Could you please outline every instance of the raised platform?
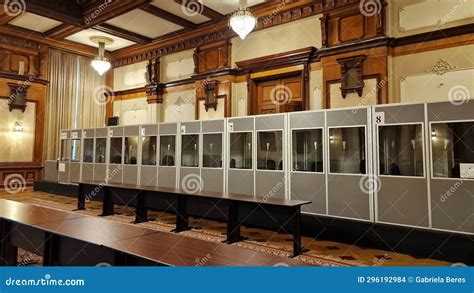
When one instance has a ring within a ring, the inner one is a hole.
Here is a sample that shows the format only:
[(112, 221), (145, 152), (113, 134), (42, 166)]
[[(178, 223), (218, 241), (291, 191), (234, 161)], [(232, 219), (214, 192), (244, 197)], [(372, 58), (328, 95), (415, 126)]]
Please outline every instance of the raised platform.
[[(362, 247), (393, 251), (410, 255), (421, 258), (429, 258), (447, 261), (455, 263), (461, 262), (467, 265), (474, 265), (474, 250), (473, 239), (468, 235), (431, 231), (420, 229), (364, 222), (303, 214), (302, 219), (302, 229), (303, 235), (321, 240), (327, 240), (356, 245)], [(36, 181), (34, 190), (55, 194), (77, 198), (77, 186), (60, 184), (55, 182), (43, 181)], [(275, 230), (274, 220), (264, 213), (256, 213), (246, 221), (246, 225), (266, 229)], [(209, 211), (197, 202), (191, 206), (190, 214), (202, 217)], [(224, 220), (224, 216), (216, 209), (204, 218), (219, 220)], [(272, 215), (275, 219), (278, 214)]]

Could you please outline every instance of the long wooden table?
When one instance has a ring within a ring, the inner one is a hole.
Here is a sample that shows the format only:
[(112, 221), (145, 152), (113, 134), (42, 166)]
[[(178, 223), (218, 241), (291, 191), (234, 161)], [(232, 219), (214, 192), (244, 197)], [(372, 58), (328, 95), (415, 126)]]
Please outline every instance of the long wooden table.
[(290, 266), (302, 266), (306, 264), (294, 260), (286, 259), (220, 243), (215, 243), (192, 238), (173, 233), (160, 232), (134, 225), (120, 223), (100, 218), (80, 215), (76, 213), (66, 212), (38, 206), (0, 199), (0, 265), (8, 265), (13, 266), (17, 264), (18, 247), (43, 256), (43, 265), (52, 266), (69, 265), (73, 266), (84, 265), (90, 266), (97, 265), (115, 265), (119, 266), (142, 265), (183, 266), (267, 266), (277, 265), (283, 263)]
[[(114, 214), (114, 202), (127, 206), (133, 203), (136, 207), (135, 214), (136, 217), (135, 222), (139, 223), (147, 220), (147, 208), (154, 209), (152, 205), (146, 204), (151, 200), (161, 199), (175, 201), (177, 205), (170, 205), (171, 209), (176, 215), (176, 223), (175, 232), (180, 232), (190, 229), (189, 222), (189, 217), (186, 206), (188, 199), (193, 198), (207, 199), (211, 202), (216, 200), (226, 202), (228, 207), (227, 216), (227, 237), (224, 242), (231, 244), (240, 241), (245, 238), (241, 235), (240, 228), (243, 222), (239, 220), (239, 204), (244, 203), (259, 206), (276, 206), (282, 208), (286, 213), (288, 221), (293, 221), (293, 253), (291, 257), (299, 255), (307, 250), (301, 245), (301, 206), (312, 202), (306, 201), (274, 198), (254, 197), (246, 195), (203, 191), (191, 193), (183, 189), (155, 186), (124, 184), (116, 184), (93, 181), (83, 181), (77, 182), (79, 186), (78, 197), (78, 210), (85, 209), (85, 204), (87, 200), (93, 198), (92, 194), (102, 193), (103, 210), (102, 215), (106, 216)], [(132, 196), (126, 201), (120, 198), (120, 194), (119, 190), (127, 190), (132, 192)]]

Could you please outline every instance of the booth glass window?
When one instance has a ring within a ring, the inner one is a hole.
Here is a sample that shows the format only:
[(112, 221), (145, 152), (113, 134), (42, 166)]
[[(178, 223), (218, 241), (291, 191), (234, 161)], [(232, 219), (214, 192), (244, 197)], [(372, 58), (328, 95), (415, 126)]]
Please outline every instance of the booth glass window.
[(193, 135), (182, 135), (182, 144), (181, 165), (183, 167), (199, 167), (199, 135), (195, 134), (191, 134)]
[(474, 122), (454, 122), (450, 123), (431, 123), (431, 136), (433, 177), (474, 179)]
[(293, 130), (292, 135), (292, 153), (293, 162), (292, 171), (315, 172), (323, 172), (323, 156), (322, 133), (322, 129), (310, 129), (306, 130)]
[(252, 132), (242, 132), (240, 133), (230, 133), (230, 156), (229, 167), (233, 169), (252, 169)]
[(215, 134), (203, 134), (203, 167), (210, 168), (222, 168), (222, 133), (217, 133)]
[(386, 125), (378, 127), (379, 135), (379, 175), (402, 176), (424, 176), (423, 143), (422, 124), (414, 124), (412, 125)]
[(283, 170), (283, 139), (282, 131), (263, 131), (257, 133), (257, 169), (262, 170)]
[(71, 142), (71, 161), (74, 162), (80, 162), (81, 146), (81, 140), (79, 139), (72, 139)]
[(365, 138), (365, 127), (342, 127), (340, 128), (333, 128), (329, 130), (329, 143), (330, 171), (331, 173), (354, 174), (366, 174), (366, 161)]
[(175, 151), (176, 143), (175, 145), (176, 138), (173, 134), (169, 136), (160, 136), (160, 166), (175, 166)]
[(92, 163), (93, 161), (93, 138), (86, 138), (84, 139), (83, 158), (83, 162), (88, 163)]
[(113, 137), (115, 138), (111, 138), (110, 153), (110, 163), (113, 164), (122, 164), (122, 138), (120, 137)]
[(125, 149), (124, 160), (124, 164), (131, 165), (135, 165), (137, 164), (138, 152), (138, 137), (136, 136), (134, 137), (125, 137)]
[(70, 161), (69, 160), (69, 153), (70, 149), (69, 144), (70, 146), (70, 140), (68, 139), (62, 139), (61, 142), (61, 156), (60, 160), (64, 162)]
[(95, 163), (105, 163), (106, 153), (106, 138), (96, 138), (95, 160)]
[(142, 138), (142, 165), (156, 165), (156, 156), (157, 138), (156, 136), (152, 136), (150, 137), (146, 137)]

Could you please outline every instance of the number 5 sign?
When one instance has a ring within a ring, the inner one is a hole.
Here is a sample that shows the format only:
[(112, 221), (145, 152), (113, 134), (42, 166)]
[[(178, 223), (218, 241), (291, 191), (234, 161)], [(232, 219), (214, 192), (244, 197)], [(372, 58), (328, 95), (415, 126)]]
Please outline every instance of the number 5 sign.
[(374, 121), (376, 125), (381, 125), (385, 124), (385, 113), (383, 112), (375, 112)]

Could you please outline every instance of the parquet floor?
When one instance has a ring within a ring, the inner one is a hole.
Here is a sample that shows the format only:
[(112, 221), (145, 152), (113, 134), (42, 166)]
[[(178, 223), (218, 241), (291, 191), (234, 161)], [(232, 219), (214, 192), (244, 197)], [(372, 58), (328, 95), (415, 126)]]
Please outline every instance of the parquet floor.
[[(408, 255), (389, 251), (364, 248), (352, 245), (303, 237), (303, 245), (311, 250), (305, 253), (300, 259), (311, 265), (348, 266), (354, 265), (359, 266), (449, 266), (451, 263), (430, 259), (418, 259)], [(236, 245), (265, 252), (284, 257), (290, 254), (292, 248), (291, 235), (261, 229), (242, 227), (242, 234), (250, 238)], [(0, 188), (0, 198), (8, 199), (70, 211), (76, 207), (76, 200), (72, 198), (34, 191), (29, 189), (16, 194), (9, 194)], [(183, 235), (218, 242), (225, 238), (226, 226), (224, 222), (201, 219), (191, 219), (192, 225), (198, 228), (190, 231), (182, 232)], [(153, 220), (140, 224), (148, 228), (166, 231), (170, 231), (174, 226), (175, 216), (167, 213), (149, 211), (149, 217)], [(113, 221), (131, 222), (134, 218), (133, 210), (126, 207), (116, 207), (117, 215), (106, 217)], [(90, 202), (86, 211), (81, 212), (95, 217), (101, 213), (101, 203)]]

